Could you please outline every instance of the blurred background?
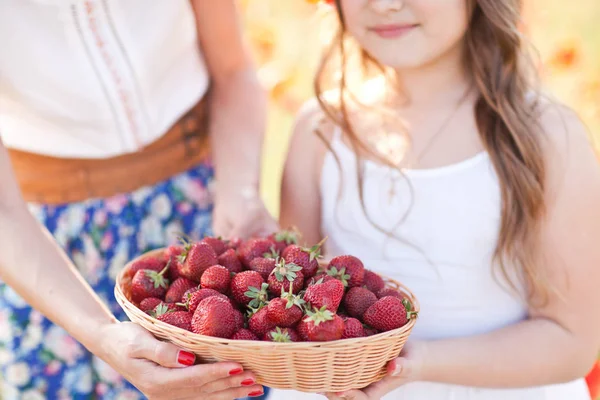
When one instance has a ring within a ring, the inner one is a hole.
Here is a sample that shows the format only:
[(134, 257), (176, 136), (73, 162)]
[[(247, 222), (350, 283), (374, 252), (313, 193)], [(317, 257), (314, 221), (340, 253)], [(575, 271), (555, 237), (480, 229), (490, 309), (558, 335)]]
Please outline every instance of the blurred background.
[[(242, 0), (244, 22), (260, 67), (261, 78), (270, 91), (271, 104), (267, 137), (264, 150), (263, 195), (271, 212), (278, 216), (279, 188), (282, 167), (295, 113), (305, 100), (312, 96), (312, 76), (320, 57), (323, 38), (323, 27), (326, 23), (327, 6), (316, 6), (304, 0)], [(560, 0), (525, 0), (525, 31), (537, 50), (544, 87), (576, 111), (588, 126), (593, 141), (600, 147), (600, 27), (597, 23), (600, 19), (600, 0), (578, 0), (567, 2)]]

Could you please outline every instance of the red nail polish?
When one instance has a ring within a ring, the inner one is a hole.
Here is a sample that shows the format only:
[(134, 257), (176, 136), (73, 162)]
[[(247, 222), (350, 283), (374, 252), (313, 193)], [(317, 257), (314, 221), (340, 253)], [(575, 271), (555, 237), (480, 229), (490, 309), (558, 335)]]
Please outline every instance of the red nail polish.
[(242, 386), (250, 386), (254, 384), (254, 380), (250, 378), (243, 380), (241, 383)]
[(262, 390), (259, 390), (252, 392), (247, 395), (250, 397), (255, 397), (263, 395), (263, 391)]
[(182, 365), (188, 366), (192, 366), (194, 364), (195, 360), (195, 355), (192, 353), (186, 351), (180, 350), (178, 354), (178, 363)]
[(243, 372), (243, 369), (241, 368), (236, 368), (229, 371), (229, 375), (237, 375)]

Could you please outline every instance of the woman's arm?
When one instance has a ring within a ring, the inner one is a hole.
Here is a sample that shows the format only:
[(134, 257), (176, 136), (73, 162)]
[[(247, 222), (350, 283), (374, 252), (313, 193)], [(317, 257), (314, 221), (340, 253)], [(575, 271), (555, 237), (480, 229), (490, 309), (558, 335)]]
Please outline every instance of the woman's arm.
[(281, 185), (280, 226), (286, 228), (294, 226), (303, 234), (303, 244), (311, 246), (322, 240), (321, 227), (320, 178), (324, 152), (324, 145), (316, 135), (315, 130), (320, 112), (316, 104), (311, 102), (307, 104), (297, 116), (289, 147)]
[[(548, 168), (547, 215), (542, 228), (541, 240), (543, 259), (538, 268), (544, 269), (559, 294), (551, 293), (549, 300), (543, 308), (531, 308), (528, 320), (485, 334), (468, 337), (414, 343), (405, 356), (398, 359), (390, 365), (390, 375), (397, 368), (398, 376), (390, 376), (363, 391), (354, 391), (350, 395), (357, 399), (376, 398), (407, 382), (415, 380), (442, 382), (467, 386), (504, 388), (527, 387), (564, 382), (583, 377), (594, 364), (600, 345), (600, 202), (600, 168), (582, 126), (574, 116), (554, 110), (544, 116), (542, 123), (550, 140), (546, 152)], [(566, 125), (568, 133), (558, 128)]]
[(267, 97), (258, 80), (254, 64), (251, 58), (248, 45), (244, 42), (235, 0), (192, 0), (195, 13), (199, 40), (211, 77), (211, 109), (210, 113), (212, 152), (215, 165), (216, 183), (216, 206), (214, 218), (214, 226), (217, 234), (225, 236), (246, 236), (256, 233), (270, 233), (277, 229), (277, 225), (265, 209), (259, 195), (262, 144), (265, 127)]
[(0, 140), (0, 278), (30, 304), (56, 324), (62, 327), (92, 352), (101, 358), (152, 399), (190, 398), (196, 396), (208, 399), (225, 399), (245, 396), (260, 386), (240, 387), (241, 381), (253, 375), (247, 372), (230, 377), (229, 371), (242, 367), (235, 363), (189, 366), (194, 360), (193, 355), (187, 357), (176, 346), (156, 340), (150, 333), (134, 323), (119, 323), (83, 279), (66, 255), (53, 240), (49, 233), (41, 227), (29, 212), (18, 189), (6, 150)]

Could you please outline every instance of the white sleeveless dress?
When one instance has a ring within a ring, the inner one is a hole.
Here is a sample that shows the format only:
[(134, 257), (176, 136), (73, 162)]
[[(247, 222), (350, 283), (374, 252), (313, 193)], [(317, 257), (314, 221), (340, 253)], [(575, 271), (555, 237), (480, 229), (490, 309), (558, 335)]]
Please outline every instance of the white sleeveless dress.
[[(367, 161), (364, 167), (364, 206), (372, 221), (386, 230), (395, 232), (404, 242), (389, 238), (370, 223), (361, 208), (358, 192), (355, 154), (343, 143), (338, 130), (332, 141), (332, 147), (340, 161), (341, 172), (332, 153), (326, 155), (321, 177), (322, 233), (328, 237), (325, 250), (328, 258), (343, 254), (352, 254), (362, 259), (368, 268), (402, 282), (413, 291), (420, 301), (421, 311), (411, 337), (421, 339), (440, 339), (485, 333), (523, 320), (527, 314), (526, 304), (506, 289), (506, 283), (493, 277), (492, 256), (499, 229), (501, 206), (500, 188), (491, 161), (485, 152), (458, 163), (438, 168), (404, 171), (406, 179), (391, 168)], [(590, 396), (583, 378), (570, 383), (521, 389), (488, 389), (427, 382), (417, 382), (405, 385), (385, 396), (385, 400), (588, 400)], [(273, 389), (268, 400), (323, 399), (320, 395)], [(396, 194), (392, 197), (389, 190), (393, 187)]]

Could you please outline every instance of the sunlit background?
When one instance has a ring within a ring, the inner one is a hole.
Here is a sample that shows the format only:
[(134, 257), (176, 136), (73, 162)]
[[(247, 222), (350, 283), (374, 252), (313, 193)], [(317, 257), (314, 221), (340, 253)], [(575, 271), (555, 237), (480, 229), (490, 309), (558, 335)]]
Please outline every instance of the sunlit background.
[[(243, 0), (244, 20), (257, 58), (260, 64), (263, 81), (270, 89), (272, 105), (270, 109), (268, 133), (264, 151), (265, 157), (263, 194), (269, 208), (274, 214), (278, 214), (279, 186), (281, 171), (294, 115), (300, 105), (312, 95), (312, 76), (322, 48), (319, 43), (323, 19), (319, 8), (303, 0)], [(568, 2), (560, 0), (526, 0), (526, 31), (539, 53), (539, 60), (544, 64), (541, 68), (544, 83), (557, 97), (575, 109), (588, 126), (596, 143), (600, 145), (600, 27), (597, 23), (600, 19), (600, 0), (576, 0)]]

